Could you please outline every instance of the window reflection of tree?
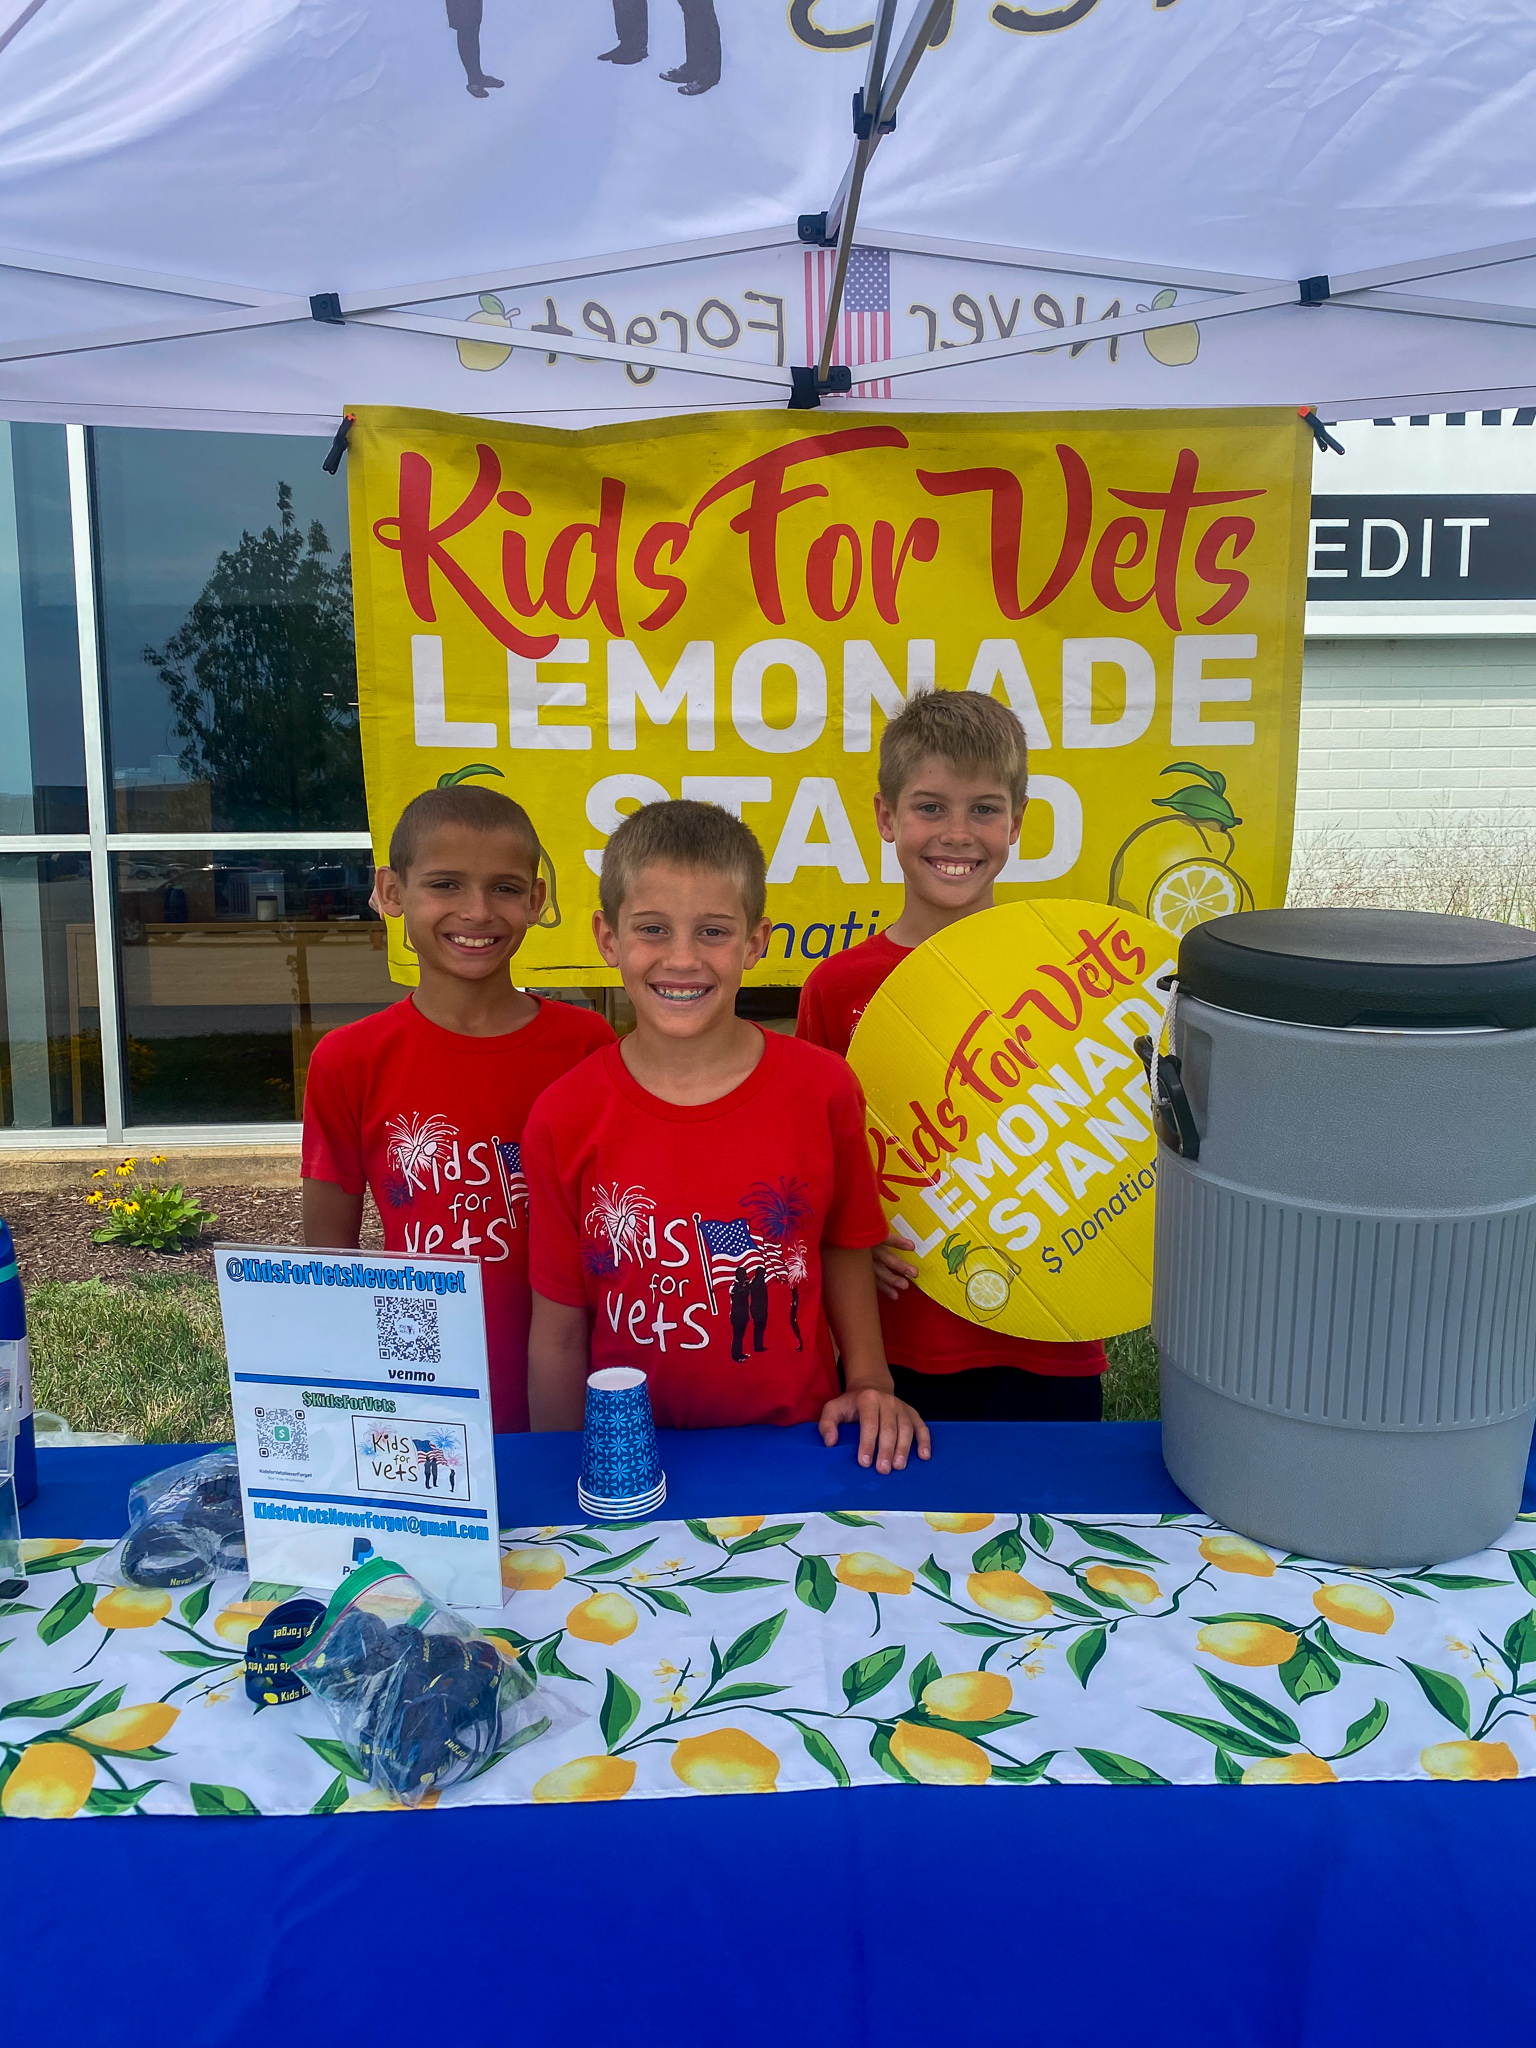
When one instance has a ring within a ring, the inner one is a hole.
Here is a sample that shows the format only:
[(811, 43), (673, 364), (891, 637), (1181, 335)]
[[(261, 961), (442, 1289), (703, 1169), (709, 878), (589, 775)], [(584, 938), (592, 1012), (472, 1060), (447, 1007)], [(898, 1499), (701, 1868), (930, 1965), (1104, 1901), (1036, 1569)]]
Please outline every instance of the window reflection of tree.
[(160, 650), (146, 647), (143, 659), (161, 675), (174, 713), (180, 764), (190, 779), (211, 783), (218, 829), (342, 827), (364, 816), (357, 716), (349, 554), (333, 561), (329, 538), (318, 520), (302, 535), (292, 509), (292, 490), (280, 481), (277, 490), (278, 523), (223, 552), (181, 627)]

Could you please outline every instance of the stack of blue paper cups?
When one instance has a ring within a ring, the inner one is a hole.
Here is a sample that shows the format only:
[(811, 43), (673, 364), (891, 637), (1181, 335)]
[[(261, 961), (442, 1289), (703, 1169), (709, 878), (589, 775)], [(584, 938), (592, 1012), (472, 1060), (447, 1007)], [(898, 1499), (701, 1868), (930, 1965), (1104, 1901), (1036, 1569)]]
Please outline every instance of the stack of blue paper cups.
[(590, 1374), (587, 1383), (582, 1466), (577, 1492), (582, 1511), (596, 1520), (619, 1521), (645, 1518), (663, 1503), (666, 1492), (645, 1373), (636, 1367), (611, 1367)]

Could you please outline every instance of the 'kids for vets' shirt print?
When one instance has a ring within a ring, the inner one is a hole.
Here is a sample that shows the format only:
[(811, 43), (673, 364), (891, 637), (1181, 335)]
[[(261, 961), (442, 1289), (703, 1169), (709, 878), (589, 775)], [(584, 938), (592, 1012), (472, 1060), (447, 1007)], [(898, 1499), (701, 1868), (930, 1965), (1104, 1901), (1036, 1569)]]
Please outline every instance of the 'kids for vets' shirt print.
[(552, 1301), (591, 1309), (591, 1366), (636, 1365), (648, 1372), (654, 1416), (661, 1427), (696, 1428), (812, 1420), (839, 1386), (821, 1326), (821, 1247), (872, 1248), (887, 1235), (865, 1140), (863, 1094), (849, 1068), (834, 1055), (778, 1034), (765, 1032), (763, 1056), (749, 1077), (726, 1096), (698, 1106), (664, 1102), (635, 1083), (615, 1043), (549, 1089), (528, 1121), (523, 1149), (532, 1207), (531, 1286)]
[(305, 1094), (302, 1163), (303, 1177), (335, 1183), (355, 1195), (371, 1189), (381, 1217), (386, 1250), (474, 1258), (481, 1261), (494, 1429), (527, 1430), (527, 1344), (531, 1301), (528, 1278), (528, 1202), (521, 1155), (524, 1126), (536, 1097), (613, 1036), (605, 1021), (592, 1012), (557, 1002), (541, 1002), (536, 1016), (515, 1032), (486, 1038), (453, 1033), (425, 1019), (408, 997), (369, 1017), (330, 1032), (318, 1042), (309, 1070)]

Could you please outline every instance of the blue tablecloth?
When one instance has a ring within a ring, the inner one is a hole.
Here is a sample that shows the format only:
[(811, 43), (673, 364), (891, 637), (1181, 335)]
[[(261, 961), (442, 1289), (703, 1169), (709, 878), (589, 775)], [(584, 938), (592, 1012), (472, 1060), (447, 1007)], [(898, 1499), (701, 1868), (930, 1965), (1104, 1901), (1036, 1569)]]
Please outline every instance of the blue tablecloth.
[[(0, 2004), (8, 2042), (76, 2048), (183, 2040), (198, 2048), (333, 2035), (363, 2048), (439, 2048), (449, 2035), (537, 2048), (607, 2039), (626, 2048), (933, 2048), (940, 2043), (1077, 2048), (1442, 2048), (1473, 2036), (1522, 2046), (1536, 2039), (1527, 1894), (1536, 1821), (1536, 1782), (1289, 1788), (1042, 1788), (1013, 1795), (927, 1788), (357, 1818), (14, 1823), (0, 1829)], [(836, 1507), (1164, 1511), (1188, 1506), (1161, 1466), (1156, 1425), (939, 1425), (932, 1463), (883, 1480), (856, 1467), (850, 1433), (829, 1453), (809, 1428), (664, 1436), (670, 1516)], [(23, 1521), (31, 1535), (118, 1534), (130, 1481), (186, 1453), (162, 1447), (43, 1454), (43, 1490)], [(498, 1443), (505, 1524), (571, 1520), (578, 1439), (546, 1436)]]

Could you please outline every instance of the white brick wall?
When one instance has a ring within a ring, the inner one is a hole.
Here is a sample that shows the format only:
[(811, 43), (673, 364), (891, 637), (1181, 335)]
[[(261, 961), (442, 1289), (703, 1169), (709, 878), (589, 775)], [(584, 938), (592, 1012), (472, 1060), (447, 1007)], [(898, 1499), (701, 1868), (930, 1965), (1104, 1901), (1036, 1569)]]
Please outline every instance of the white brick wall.
[(1296, 825), (1298, 836), (1323, 829), (1366, 846), (1389, 846), (1414, 830), (1453, 823), (1487, 828), (1491, 834), (1536, 832), (1536, 639), (1308, 639), (1304, 664)]

